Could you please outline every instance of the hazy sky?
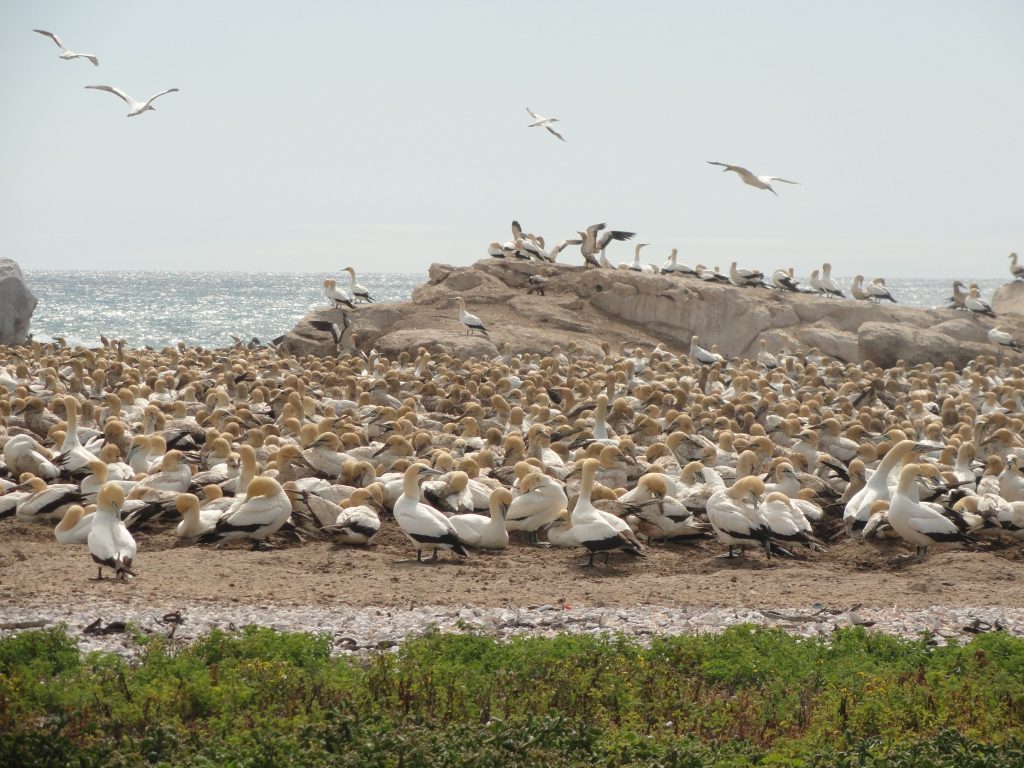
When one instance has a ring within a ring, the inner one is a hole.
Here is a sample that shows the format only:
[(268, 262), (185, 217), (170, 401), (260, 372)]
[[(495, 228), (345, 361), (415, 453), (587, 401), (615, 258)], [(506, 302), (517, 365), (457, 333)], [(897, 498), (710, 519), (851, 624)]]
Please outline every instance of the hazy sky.
[[(671, 247), (680, 248), (680, 261), (810, 269), (830, 259), (837, 274), (1002, 276), (1011, 250), (1024, 250), (1024, 2), (993, 1), (731, 2), (370, 2), (219, 0), (148, 1), (4, 0), (0, 4), (0, 255), (13, 257), (25, 268), (296, 270), (424, 271), (433, 260), (465, 265), (483, 256), (489, 241), (507, 239), (512, 218), (554, 242), (598, 221), (640, 233), (646, 260), (661, 262)], [(802, 182), (802, 186), (777, 185), (779, 197), (747, 186), (704, 161), (726, 161)], [(156, 101), (157, 111), (126, 119), (127, 106), (111, 94), (83, 89), (86, 84), (115, 84), (140, 101), (172, 85), (181, 89)], [(57, 46), (31, 29), (51, 29), (71, 50), (99, 55), (100, 66), (59, 59)], [(567, 144), (528, 124), (525, 107), (558, 117)], [(631, 246), (608, 249), (612, 261), (631, 260)], [(581, 264), (578, 248), (568, 248), (560, 260)]]

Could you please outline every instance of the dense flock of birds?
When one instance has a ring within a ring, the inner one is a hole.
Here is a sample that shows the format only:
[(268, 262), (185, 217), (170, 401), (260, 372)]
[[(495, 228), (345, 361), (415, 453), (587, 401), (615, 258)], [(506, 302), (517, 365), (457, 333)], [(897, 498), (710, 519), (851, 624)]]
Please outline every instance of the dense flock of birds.
[(845, 535), (882, 548), (908, 544), (922, 557), (933, 544), (956, 543), (979, 549), (986, 541), (1024, 539), (1024, 418), (1024, 368), (984, 357), (959, 371), (952, 364), (883, 368), (844, 363), (803, 352), (728, 361), (694, 341), (688, 356), (638, 347), (589, 355), (574, 345), (547, 355), (506, 353), (490, 361), (403, 353), (393, 360), (373, 352), (328, 358), (286, 358), (271, 348), (126, 350), (115, 342), (93, 349), (41, 343), (0, 349), (6, 367), (0, 368), (0, 517), (53, 525), (58, 543), (87, 546), (95, 563), (124, 579), (135, 574), (135, 530), (165, 526), (202, 547), (242, 539), (261, 549), (274, 534), (330, 538), (355, 546), (371, 545), (382, 526), (397, 526), (419, 558), (446, 550), (466, 558), (474, 548), (504, 549), (513, 534), (531, 545), (582, 548), (590, 564), (617, 551), (642, 558), (650, 545), (718, 538), (730, 558), (753, 546), (768, 558), (827, 548)]

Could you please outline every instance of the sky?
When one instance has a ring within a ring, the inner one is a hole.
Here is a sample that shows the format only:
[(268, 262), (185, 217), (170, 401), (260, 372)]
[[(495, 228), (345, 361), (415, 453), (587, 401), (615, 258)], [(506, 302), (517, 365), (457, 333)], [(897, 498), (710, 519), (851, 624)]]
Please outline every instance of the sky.
[[(562, 2), (557, 0), (393, 2), (218, 0), (2, 0), (0, 8), (0, 253), (28, 269), (308, 271), (423, 272), (432, 261), (464, 265), (486, 256), (488, 242), (508, 240), (513, 217), (552, 244), (595, 222), (638, 233), (644, 260), (660, 263), (674, 246), (681, 262), (759, 267), (793, 266), (803, 275), (827, 260), (837, 275), (1008, 277), (1008, 252), (1024, 249), (1024, 43), (1024, 4), (1014, 0), (710, 1)], [(777, 198), (707, 164), (712, 159), (801, 182), (776, 185)], [(170, 86), (181, 90), (156, 100), (156, 111), (127, 119), (128, 106), (111, 94), (83, 88), (95, 84), (117, 85), (139, 101)], [(57, 46), (31, 29), (55, 31), (70, 50), (97, 54), (100, 65), (59, 59)], [(530, 123), (527, 108), (558, 118), (565, 143)], [(631, 244), (614, 245), (607, 253), (612, 262), (632, 260)], [(568, 247), (559, 261), (582, 263), (578, 248)]]

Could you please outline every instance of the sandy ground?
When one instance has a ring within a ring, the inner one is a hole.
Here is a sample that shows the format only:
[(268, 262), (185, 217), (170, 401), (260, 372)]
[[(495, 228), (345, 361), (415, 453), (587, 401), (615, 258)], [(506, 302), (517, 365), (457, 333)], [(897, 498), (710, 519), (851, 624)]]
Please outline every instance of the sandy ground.
[(1024, 606), (1024, 548), (1013, 543), (981, 551), (937, 550), (919, 562), (900, 549), (882, 553), (858, 542), (843, 539), (824, 552), (801, 554), (795, 559), (766, 561), (762, 552), (731, 561), (715, 557), (724, 550), (717, 542), (652, 547), (644, 560), (613, 554), (610, 567), (584, 568), (582, 551), (538, 548), (515, 542), (506, 552), (475, 552), (466, 563), (447, 556), (438, 563), (416, 564), (409, 544), (389, 518), (372, 548), (354, 548), (316, 539), (300, 545), (278, 537), (273, 551), (255, 552), (240, 544), (219, 549), (180, 543), (169, 528), (138, 533), (137, 577), (126, 583), (93, 580), (97, 572), (85, 547), (58, 545), (48, 527), (7, 519), (0, 522), (0, 606), (87, 604), (92, 601), (112, 601), (131, 606), (218, 603), (287, 606), (524, 606), (565, 602), (579, 606), (808, 606), (818, 601), (827, 606), (917, 609), (932, 606)]

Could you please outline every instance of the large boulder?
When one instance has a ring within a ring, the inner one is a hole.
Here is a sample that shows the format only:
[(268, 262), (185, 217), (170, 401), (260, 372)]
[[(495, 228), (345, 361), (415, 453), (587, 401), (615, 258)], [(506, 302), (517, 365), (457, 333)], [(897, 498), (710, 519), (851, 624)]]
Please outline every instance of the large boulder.
[(38, 301), (28, 286), (17, 263), (7, 258), (0, 258), (0, 343), (8, 345), (20, 344), (26, 341), (29, 332), (30, 322)]
[(858, 334), (859, 355), (862, 361), (869, 360), (884, 368), (891, 367), (901, 360), (910, 365), (925, 363), (941, 364), (950, 360), (958, 367), (964, 366), (980, 352), (977, 345), (961, 342), (943, 333), (902, 324), (879, 322), (868, 322), (861, 325)]
[(996, 315), (1011, 314), (1024, 316), (1024, 281), (1015, 280), (999, 287), (996, 291), (991, 302), (992, 308)]

